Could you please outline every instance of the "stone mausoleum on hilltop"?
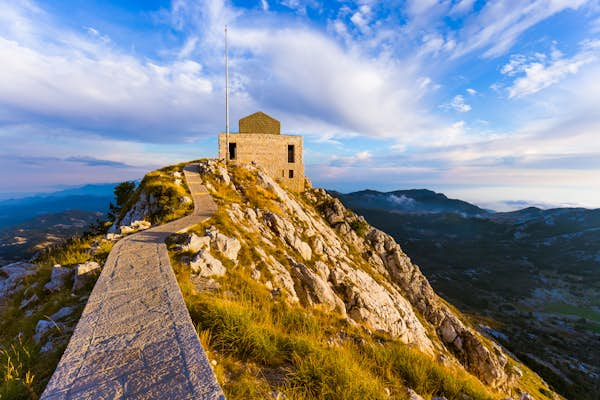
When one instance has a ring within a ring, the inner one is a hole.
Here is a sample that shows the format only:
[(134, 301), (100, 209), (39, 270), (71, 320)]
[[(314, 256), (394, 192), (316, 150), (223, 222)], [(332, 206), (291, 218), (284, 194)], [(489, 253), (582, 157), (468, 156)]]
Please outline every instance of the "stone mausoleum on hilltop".
[(304, 191), (304, 168), (302, 159), (303, 149), (302, 136), (290, 135), (281, 135), (280, 130), (280, 122), (262, 112), (257, 112), (239, 120), (239, 133), (229, 133), (229, 142), (227, 146), (227, 136), (224, 132), (219, 134), (219, 159), (225, 159), (228, 155), (228, 160), (233, 163), (255, 163), (263, 168), (275, 179), (286, 188), (295, 191)]

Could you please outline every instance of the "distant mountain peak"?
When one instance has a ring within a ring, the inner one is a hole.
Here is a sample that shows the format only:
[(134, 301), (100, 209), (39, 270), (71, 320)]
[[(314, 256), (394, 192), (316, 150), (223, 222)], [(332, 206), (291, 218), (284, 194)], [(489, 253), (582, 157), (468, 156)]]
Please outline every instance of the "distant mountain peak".
[(478, 216), (487, 214), (490, 212), (479, 207), (464, 201), (455, 199), (449, 199), (446, 195), (427, 189), (419, 189), (397, 190), (388, 192), (384, 192), (369, 189), (346, 194), (331, 193), (352, 207), (379, 209), (405, 213), (429, 214), (432, 213), (454, 213), (467, 216)]

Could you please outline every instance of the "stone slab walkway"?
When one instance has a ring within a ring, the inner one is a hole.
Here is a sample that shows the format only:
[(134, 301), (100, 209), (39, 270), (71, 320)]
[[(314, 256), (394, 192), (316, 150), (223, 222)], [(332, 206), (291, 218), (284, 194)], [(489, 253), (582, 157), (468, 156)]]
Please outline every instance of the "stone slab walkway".
[(157, 227), (125, 237), (114, 246), (88, 301), (67, 348), (41, 398), (45, 400), (66, 399), (225, 399), (197, 336), (169, 261), (165, 240), (170, 234), (183, 230), (208, 218), (216, 211), (217, 206), (202, 184), (194, 164), (186, 166), (184, 173), (194, 201), (195, 209), (191, 215)]

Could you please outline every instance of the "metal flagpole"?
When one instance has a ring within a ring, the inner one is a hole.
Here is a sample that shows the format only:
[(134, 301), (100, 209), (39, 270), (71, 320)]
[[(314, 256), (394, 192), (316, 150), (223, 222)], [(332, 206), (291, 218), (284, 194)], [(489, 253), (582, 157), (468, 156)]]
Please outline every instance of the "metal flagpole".
[(229, 111), (228, 88), (228, 47), (227, 26), (225, 26), (225, 67), (226, 71), (225, 78), (225, 88), (226, 122), (226, 147), (225, 149), (226, 157), (225, 160), (227, 165), (229, 161)]

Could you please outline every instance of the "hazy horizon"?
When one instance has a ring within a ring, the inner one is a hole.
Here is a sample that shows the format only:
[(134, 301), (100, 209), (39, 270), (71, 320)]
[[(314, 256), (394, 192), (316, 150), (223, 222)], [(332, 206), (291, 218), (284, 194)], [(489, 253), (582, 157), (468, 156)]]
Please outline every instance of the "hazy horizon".
[[(325, 188), (327, 190), (335, 190), (345, 194), (365, 190), (376, 190), (382, 192), (389, 192), (399, 190), (422, 189), (432, 190), (445, 195), (449, 198), (461, 200), (475, 205), (487, 210), (492, 210), (497, 212), (514, 211), (529, 207), (535, 207), (543, 209), (581, 207), (591, 209), (596, 209), (600, 207), (589, 204), (572, 202), (553, 203), (542, 200), (529, 200), (521, 198), (498, 198), (478, 199), (472, 197), (474, 189), (451, 189), (445, 190), (437, 188), (416, 186), (412, 187), (399, 187), (391, 188), (386, 186), (374, 187), (357, 187), (355, 188), (339, 186), (333, 187), (322, 186), (317, 184), (316, 186)], [(67, 190), (79, 189), (89, 185), (99, 186), (102, 185), (115, 185), (120, 182), (98, 182), (94, 183), (88, 183), (81, 185), (61, 185), (53, 190), (42, 191), (38, 192), (12, 193), (0, 192), (0, 201), (16, 200), (40, 196), (50, 196)], [(130, 179), (140, 181), (141, 177)]]

